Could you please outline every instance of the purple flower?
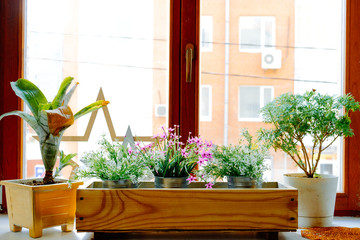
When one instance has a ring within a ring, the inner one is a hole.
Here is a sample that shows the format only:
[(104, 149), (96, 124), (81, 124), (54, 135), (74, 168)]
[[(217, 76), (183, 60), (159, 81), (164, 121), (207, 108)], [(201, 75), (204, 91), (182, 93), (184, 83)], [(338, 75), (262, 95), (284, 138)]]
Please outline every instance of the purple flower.
[(207, 183), (209, 184), (205, 184), (206, 188), (212, 188), (213, 185), (215, 185), (211, 182)]
[(168, 131), (171, 132), (175, 131), (175, 129), (173, 128), (168, 128)]
[(194, 182), (196, 181), (196, 177), (195, 177), (191, 175), (190, 176), (190, 177), (186, 179), (189, 183)]

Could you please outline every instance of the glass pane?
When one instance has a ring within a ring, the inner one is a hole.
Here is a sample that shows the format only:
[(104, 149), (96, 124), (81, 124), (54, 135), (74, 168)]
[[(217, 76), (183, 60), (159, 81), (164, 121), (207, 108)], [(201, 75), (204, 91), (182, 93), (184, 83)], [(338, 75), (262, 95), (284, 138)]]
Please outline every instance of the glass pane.
[(267, 47), (273, 47), (274, 43), (274, 39), (275, 33), (274, 28), (275, 22), (275, 18), (271, 17), (268, 17), (264, 22), (264, 46)]
[[(104, 110), (99, 110), (95, 119), (91, 119), (91, 113), (78, 119), (73, 126), (66, 131), (59, 149), (67, 153), (78, 153), (78, 158), (86, 151), (97, 148), (97, 143), (102, 135), (119, 139), (123, 138), (129, 125), (134, 136), (150, 136), (159, 131), (160, 126), (167, 124), (168, 95), (169, 35), (169, 0), (139, 0), (129, 1), (107, 0), (32, 0), (27, 2), (26, 17), (26, 32), (25, 77), (39, 86), (47, 97), (50, 102), (55, 95), (62, 80), (68, 76), (74, 77), (76, 82), (80, 83), (69, 105), (74, 113), (89, 104), (102, 97), (111, 102), (108, 106), (109, 115), (104, 114)], [(26, 177), (40, 176), (43, 171), (38, 142), (32, 137), (36, 134), (27, 126), (25, 150)], [(86, 142), (68, 141), (75, 138)], [(68, 176), (69, 168), (63, 175)]]
[(240, 48), (245, 49), (256, 49), (260, 48), (261, 44), (261, 23), (260, 18), (254, 17), (240, 17), (239, 25), (240, 29)]
[(212, 16), (201, 16), (200, 38), (201, 46), (201, 50), (204, 51), (212, 51), (212, 29), (213, 27)]
[[(254, 117), (259, 108), (259, 100), (262, 106), (274, 98), (284, 93), (301, 93), (314, 89), (319, 92), (334, 95), (342, 95), (343, 85), (345, 20), (344, 0), (329, 1), (325, 0), (272, 0), (263, 2), (248, 0), (239, 1), (235, 0), (201, 0), (201, 16), (213, 16), (213, 52), (201, 52), (201, 84), (213, 86), (212, 96), (214, 104), (212, 108), (213, 119), (208, 122), (200, 122), (200, 133), (204, 138), (213, 140), (217, 144), (233, 144), (237, 143), (241, 129), (245, 127), (253, 134), (261, 127), (267, 127), (264, 123)], [(340, 139), (323, 154), (320, 162), (319, 172), (330, 172), (341, 177), (342, 167), (342, 148)], [(271, 166), (271, 172), (267, 176), (274, 181), (282, 181), (283, 173), (295, 172), (300, 171), (290, 157), (281, 152), (272, 153)], [(250, 86), (261, 88), (260, 97), (254, 93), (254, 89), (245, 88)], [(271, 56), (273, 61), (265, 63), (265, 56)], [(245, 122), (240, 116), (249, 117)], [(271, 48), (265, 48), (261, 45), (271, 45)], [(341, 181), (338, 186), (340, 192), (342, 186)]]
[(211, 86), (201, 86), (200, 91), (200, 121), (211, 121), (211, 105), (212, 101), (211, 96)]
[(259, 112), (260, 110), (260, 88), (258, 87), (240, 87), (239, 90), (239, 118), (259, 118), (260, 114)]
[(264, 95), (264, 99), (263, 106), (265, 106), (265, 105), (273, 100), (272, 95), (272, 89), (270, 88), (265, 88), (263, 89)]

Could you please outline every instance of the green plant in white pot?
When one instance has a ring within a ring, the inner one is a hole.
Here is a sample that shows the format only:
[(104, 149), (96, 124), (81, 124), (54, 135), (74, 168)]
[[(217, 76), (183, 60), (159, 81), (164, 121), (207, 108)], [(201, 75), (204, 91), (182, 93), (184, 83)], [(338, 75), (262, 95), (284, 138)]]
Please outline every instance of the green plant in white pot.
[(236, 187), (251, 188), (256, 187), (257, 183), (261, 184), (264, 171), (265, 171), (269, 168), (265, 163), (265, 159), (268, 154), (268, 149), (270, 148), (270, 144), (257, 136), (255, 138), (249, 133), (247, 129), (243, 129), (241, 133), (241, 137), (238, 144), (226, 146), (215, 146), (212, 150), (212, 155), (213, 159), (208, 161), (201, 165), (197, 175), (206, 181), (210, 180), (215, 181), (220, 178), (226, 178), (228, 182), (228, 187), (232, 188)]
[(46, 172), (45, 177), (41, 180), (36, 179), (14, 180), (1, 181), (0, 184), (5, 185), (10, 230), (16, 232), (21, 231), (22, 227), (29, 228), (29, 233), (30, 237), (38, 237), (42, 236), (42, 229), (49, 227), (61, 225), (63, 231), (72, 231), (74, 225), (74, 221), (76, 206), (76, 190), (83, 182), (72, 182), (71, 187), (62, 179), (53, 180), (55, 176), (61, 168), (70, 163), (71, 158), (75, 155), (68, 155), (60, 154), (60, 164), (58, 169), (53, 173), (56, 161), (59, 154), (59, 146), (65, 130), (73, 124), (75, 120), (84, 115), (107, 105), (108, 101), (101, 100), (93, 103), (85, 107), (74, 115), (71, 109), (68, 105), (69, 101), (75, 90), (77, 83), (67, 92), (73, 80), (73, 77), (67, 77), (63, 81), (53, 101), (49, 102), (41, 91), (36, 85), (29, 81), (24, 79), (20, 79), (15, 82), (11, 82), (11, 86), (17, 96), (21, 98), (28, 107), (32, 114), (21, 111), (14, 111), (0, 115), (0, 120), (4, 117), (12, 115), (18, 116), (25, 120), (34, 130), (37, 134), (39, 139), (41, 153)]
[[(350, 112), (354, 112), (360, 110), (360, 106), (350, 94), (343, 96), (337, 97), (319, 93), (314, 90), (301, 94), (296, 94), (286, 93), (276, 98), (265, 106), (261, 111), (264, 122), (272, 124), (273, 128), (269, 130), (263, 130), (263, 136), (272, 141), (272, 145), (275, 150), (280, 149), (290, 156), (293, 161), (303, 172), (303, 174), (285, 174), (284, 178), (287, 183), (299, 189), (299, 226), (305, 227), (310, 226), (326, 226), (331, 225), (333, 216), (337, 185), (337, 177), (330, 175), (325, 175), (317, 174), (318, 166), (321, 158), (321, 154), (339, 138), (353, 136), (353, 132), (350, 126), (351, 121), (350, 116)], [(320, 200), (319, 206), (315, 203), (317, 198), (322, 195), (321, 189), (323, 189), (325, 200)], [(328, 209), (323, 209), (327, 203), (330, 205)], [(306, 205), (306, 200), (310, 200), (310, 205)], [(304, 192), (311, 192), (307, 197)], [(321, 190), (314, 190), (313, 187), (317, 187)]]
[(117, 188), (136, 187), (138, 183), (139, 179), (150, 173), (144, 162), (134, 153), (132, 149), (122, 145), (118, 142), (110, 142), (104, 137), (99, 141), (100, 149), (84, 153), (80, 161), (84, 163), (84, 166), (78, 169), (76, 174), (76, 178), (97, 178), (102, 179), (103, 187), (110, 188)]

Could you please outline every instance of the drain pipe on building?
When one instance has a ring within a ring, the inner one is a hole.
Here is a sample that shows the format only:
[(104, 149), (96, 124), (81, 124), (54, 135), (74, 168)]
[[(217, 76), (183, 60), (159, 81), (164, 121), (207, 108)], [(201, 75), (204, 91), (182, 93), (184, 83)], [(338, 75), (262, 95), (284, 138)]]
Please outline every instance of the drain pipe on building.
[(230, 18), (229, 20), (230, 11), (229, 4), (230, 0), (225, 0), (225, 54), (224, 85), (224, 146), (228, 146), (228, 124), (229, 118), (228, 114), (229, 114), (228, 108), (229, 102), (229, 41), (230, 41), (229, 37), (230, 35), (229, 30)]

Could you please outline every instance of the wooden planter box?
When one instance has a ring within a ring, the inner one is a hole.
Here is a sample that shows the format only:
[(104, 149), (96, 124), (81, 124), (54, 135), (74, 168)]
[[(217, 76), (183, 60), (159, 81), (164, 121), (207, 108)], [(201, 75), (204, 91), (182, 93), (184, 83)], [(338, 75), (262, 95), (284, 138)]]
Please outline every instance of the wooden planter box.
[(263, 184), (262, 188), (243, 189), (228, 189), (226, 183), (217, 183), (213, 189), (204, 189), (204, 183), (191, 183), (189, 188), (175, 189), (155, 189), (153, 183), (141, 183), (139, 188), (115, 189), (109, 189), (101, 188), (101, 182), (94, 182), (83, 189), (78, 189), (77, 197), (76, 226), (77, 231), (96, 232), (157, 231), (181, 230), (192, 231), (196, 230), (255, 231), (273, 232), (286, 231), (296, 231), (298, 224), (297, 214), (298, 204), (298, 193), (296, 189), (284, 186), (275, 182)]
[(20, 180), (15, 180), (1, 181), (0, 184), (5, 186), (8, 211), (8, 216), (10, 228), (11, 231), (16, 232), (21, 231), (22, 227), (28, 228), (30, 237), (36, 238), (42, 236), (42, 229), (45, 228), (61, 225), (63, 231), (72, 231), (74, 224), (76, 204), (76, 189), (84, 182), (73, 182), (70, 189), (67, 180), (63, 180), (62, 183), (47, 185), (32, 186), (23, 184), (25, 182), (31, 182), (35, 180), (41, 181), (43, 179), (22, 179)]

